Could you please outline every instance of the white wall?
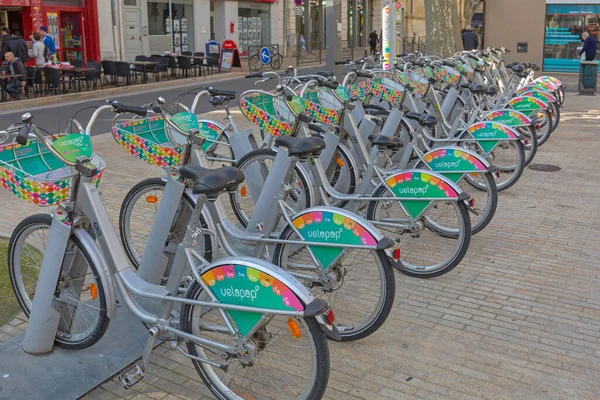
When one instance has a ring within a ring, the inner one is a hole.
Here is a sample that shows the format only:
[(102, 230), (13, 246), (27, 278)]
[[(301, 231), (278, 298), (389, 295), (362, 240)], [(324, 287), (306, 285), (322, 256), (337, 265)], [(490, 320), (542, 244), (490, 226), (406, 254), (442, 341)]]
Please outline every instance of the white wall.
[(98, 2), (97, 6), (98, 20), (98, 24), (100, 32), (99, 38), (100, 46), (100, 60), (109, 59), (113, 60), (117, 58), (116, 46), (114, 41), (115, 37), (113, 30), (112, 13), (110, 5), (109, 3), (107, 7), (103, 2)]
[(205, 45), (210, 39), (210, 0), (194, 0), (194, 21), (195, 51), (198, 52), (205, 52)]
[[(220, 43), (227, 39), (234, 40), (237, 44), (238, 40), (238, 33), (239, 29), (238, 24), (238, 2), (229, 0), (216, 0), (214, 3), (214, 14), (215, 36), (215, 40)], [(235, 30), (234, 35), (230, 33), (230, 22), (234, 22), (235, 26)]]

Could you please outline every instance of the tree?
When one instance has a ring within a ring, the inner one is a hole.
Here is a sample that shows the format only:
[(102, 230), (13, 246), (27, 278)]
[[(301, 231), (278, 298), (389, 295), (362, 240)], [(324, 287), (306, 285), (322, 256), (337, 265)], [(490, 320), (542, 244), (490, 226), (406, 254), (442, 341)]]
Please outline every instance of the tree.
[(424, 0), (427, 36), (426, 40), (427, 53), (445, 58), (451, 56), (462, 49), (462, 42), (460, 34), (460, 27), (458, 7), (456, 0)]

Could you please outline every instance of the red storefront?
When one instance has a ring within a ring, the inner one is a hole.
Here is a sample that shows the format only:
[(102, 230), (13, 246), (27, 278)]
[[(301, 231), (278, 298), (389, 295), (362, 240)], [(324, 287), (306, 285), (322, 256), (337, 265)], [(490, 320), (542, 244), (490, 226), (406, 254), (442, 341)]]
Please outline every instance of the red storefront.
[(7, 26), (12, 30), (20, 30), (27, 41), (32, 33), (38, 31), (40, 26), (47, 26), (49, 33), (55, 41), (57, 58), (61, 61), (68, 61), (74, 59), (99, 61), (100, 55), (99, 35), (97, 9), (97, 0), (0, 0), (0, 25)]

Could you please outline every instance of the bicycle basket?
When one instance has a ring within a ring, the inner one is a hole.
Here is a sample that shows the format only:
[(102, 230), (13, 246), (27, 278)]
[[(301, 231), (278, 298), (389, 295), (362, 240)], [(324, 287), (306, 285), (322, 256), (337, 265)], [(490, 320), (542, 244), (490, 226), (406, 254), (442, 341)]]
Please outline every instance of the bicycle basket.
[(165, 124), (163, 116), (156, 116), (148, 118), (115, 123), (112, 132), (116, 141), (131, 154), (143, 160), (152, 165), (169, 168), (179, 165), (182, 161), (185, 145), (176, 145), (171, 143), (165, 129)]
[(460, 73), (456, 69), (452, 67), (446, 66), (439, 67), (439, 66), (432, 67), (432, 68), (436, 77), (441, 80), (452, 85), (457, 85), (460, 80)]
[(405, 89), (400, 83), (393, 81), (387, 78), (373, 78), (369, 83), (372, 94), (382, 100), (391, 103), (396, 104), (400, 104), (403, 100), (404, 93)]
[(331, 93), (330, 89), (319, 87), (312, 87), (306, 89), (303, 94), (303, 98), (306, 108), (306, 114), (315, 121), (331, 125), (335, 125), (339, 124), (341, 116), (341, 110), (342, 105)]
[[(63, 162), (54, 156), (45, 146), (36, 139), (31, 139), (27, 145), (9, 144), (0, 146), (0, 185), (21, 199), (40, 206), (49, 206), (56, 205), (68, 199), (71, 185), (71, 179), (74, 174), (71, 167), (65, 166)], [(102, 176), (105, 166), (104, 161), (94, 153), (90, 162), (99, 169), (93, 180), (97, 187)], [(55, 135), (57, 139), (68, 135)]]
[(365, 80), (348, 86), (347, 90), (350, 97), (354, 99), (362, 100), (371, 93), (369, 83), (370, 82)]
[(408, 80), (409, 78), (410, 85), (413, 89), (414, 94), (422, 97), (426, 95), (429, 89), (430, 84), (428, 80), (417, 74), (411, 71), (407, 73)]
[[(249, 92), (240, 96), (240, 110), (248, 120), (266, 133), (276, 137), (289, 135), (292, 131), (295, 120), (295, 116), (290, 110), (283, 99), (266, 93), (258, 92)], [(302, 99), (295, 97), (296, 102)]]

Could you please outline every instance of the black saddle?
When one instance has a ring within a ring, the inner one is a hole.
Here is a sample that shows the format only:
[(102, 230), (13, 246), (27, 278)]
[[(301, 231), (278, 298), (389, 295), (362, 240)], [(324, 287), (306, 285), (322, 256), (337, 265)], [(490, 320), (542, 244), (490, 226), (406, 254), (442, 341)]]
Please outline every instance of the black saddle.
[(210, 94), (211, 96), (215, 96), (224, 97), (228, 99), (226, 100), (231, 100), (235, 98), (236, 96), (236, 91), (228, 90), (222, 90), (211, 87), (207, 87), (206, 89)]
[(487, 88), (480, 84), (474, 84), (470, 89), (470, 91), (474, 94), (483, 94), (486, 89)]
[(397, 137), (393, 136), (375, 135), (370, 135), (368, 138), (371, 142), (373, 146), (377, 146), (381, 150), (388, 149), (394, 151), (399, 151), (403, 147), (403, 143), (401, 139)]
[(469, 90), (471, 89), (473, 85), (470, 83), (461, 83), (460, 86), (461, 89), (469, 89)]
[(407, 118), (412, 120), (419, 121), (419, 119), (425, 114), (420, 113), (412, 112), (404, 115)]
[(492, 96), (494, 96), (497, 92), (498, 91), (496, 87), (492, 86), (489, 86), (487, 89), (486, 94)]
[(336, 75), (332, 72), (328, 71), (319, 71), (315, 73), (317, 75), (328, 78), (330, 77), (334, 77)]
[(326, 144), (324, 140), (318, 137), (299, 138), (288, 136), (282, 136), (275, 139), (275, 145), (286, 147), (290, 156), (298, 157), (301, 159), (307, 159), (310, 155), (319, 156), (321, 152), (326, 146)]
[(233, 98), (226, 96), (213, 96), (209, 99), (209, 103), (216, 107), (216, 106), (220, 106), (224, 104), (225, 104)]
[(243, 173), (239, 169), (232, 167), (223, 167), (216, 169), (209, 169), (194, 165), (182, 167), (179, 172), (182, 177), (193, 181), (192, 193), (197, 194), (204, 194), (210, 199), (215, 199), (224, 190), (231, 192), (236, 190), (239, 184), (243, 182), (245, 178)]

